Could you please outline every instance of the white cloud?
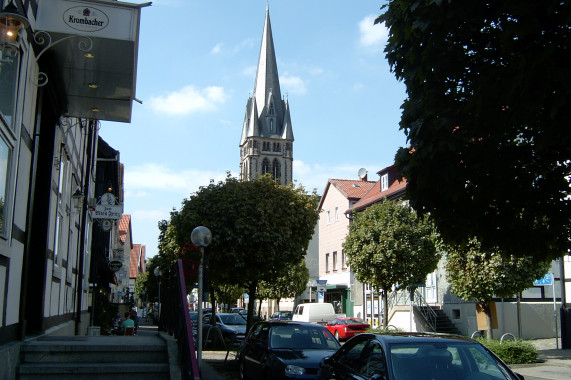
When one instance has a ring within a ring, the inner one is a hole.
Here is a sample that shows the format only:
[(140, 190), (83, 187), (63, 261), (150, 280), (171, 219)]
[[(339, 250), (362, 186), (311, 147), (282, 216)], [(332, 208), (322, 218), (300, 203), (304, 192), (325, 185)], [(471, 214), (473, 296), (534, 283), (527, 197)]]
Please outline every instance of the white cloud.
[(212, 178), (217, 182), (226, 178), (226, 173), (218, 173), (210, 171), (188, 170), (177, 171), (161, 165), (155, 164), (148, 164), (131, 168), (125, 174), (125, 187), (126, 191), (136, 192), (152, 192), (158, 190), (163, 192), (180, 193), (186, 196), (195, 191), (201, 186), (208, 184)]
[(212, 48), (211, 53), (212, 54), (218, 54), (222, 52), (222, 45), (223, 44), (219, 43)]
[(283, 92), (301, 95), (306, 94), (307, 90), (305, 83), (300, 77), (290, 75), (287, 73), (279, 78), (281, 87)]
[(153, 110), (171, 115), (186, 115), (197, 112), (210, 111), (215, 110), (218, 105), (225, 103), (228, 97), (223, 87), (211, 86), (205, 88), (201, 90), (189, 85), (177, 91), (175, 91), (163, 96), (152, 97), (149, 102)]
[(380, 25), (374, 23), (376, 17), (372, 15), (369, 15), (359, 22), (360, 40), (360, 44), (365, 47), (380, 47), (387, 39), (388, 35), (388, 31), (384, 24)]

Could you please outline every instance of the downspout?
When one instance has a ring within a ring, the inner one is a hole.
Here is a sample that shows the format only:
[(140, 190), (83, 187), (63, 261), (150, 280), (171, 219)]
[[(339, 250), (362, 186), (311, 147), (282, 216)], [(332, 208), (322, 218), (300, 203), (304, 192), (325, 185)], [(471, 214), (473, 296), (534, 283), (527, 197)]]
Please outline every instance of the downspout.
[(77, 278), (77, 293), (75, 327), (75, 335), (79, 335), (81, 322), (82, 302), (84, 261), (85, 253), (85, 230), (87, 215), (87, 203), (89, 196), (91, 165), (93, 154), (92, 149), (93, 151), (93, 138), (94, 124), (98, 122), (94, 120), (88, 120), (88, 128), (86, 153), (84, 156), (84, 160), (82, 180), (83, 184), (82, 191), (85, 196), (82, 202), (80, 228), (80, 240), (78, 252), (79, 256), (79, 260)]

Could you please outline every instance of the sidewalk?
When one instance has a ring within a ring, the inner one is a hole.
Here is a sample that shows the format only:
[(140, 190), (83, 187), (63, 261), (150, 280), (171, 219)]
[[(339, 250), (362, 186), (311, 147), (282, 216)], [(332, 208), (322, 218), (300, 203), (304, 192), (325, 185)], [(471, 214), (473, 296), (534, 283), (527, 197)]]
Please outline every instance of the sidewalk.
[(514, 371), (524, 376), (526, 380), (568, 380), (571, 376), (571, 349), (561, 349), (561, 341), (559, 338), (559, 349), (557, 349), (556, 338), (550, 339), (540, 339), (531, 341), (538, 351), (538, 363), (522, 365), (514, 365), (510, 366)]
[[(202, 370), (202, 374), (201, 379), (204, 380), (229, 380), (228, 379), (217, 373), (215, 369), (209, 364), (209, 361), (224, 361), (225, 355), (227, 353), (220, 351), (203, 351)], [(146, 318), (140, 318), (139, 325), (137, 332), (137, 336), (159, 336), (158, 326), (153, 324), (151, 321), (147, 321)], [(227, 361), (233, 360), (234, 356), (230, 354)]]

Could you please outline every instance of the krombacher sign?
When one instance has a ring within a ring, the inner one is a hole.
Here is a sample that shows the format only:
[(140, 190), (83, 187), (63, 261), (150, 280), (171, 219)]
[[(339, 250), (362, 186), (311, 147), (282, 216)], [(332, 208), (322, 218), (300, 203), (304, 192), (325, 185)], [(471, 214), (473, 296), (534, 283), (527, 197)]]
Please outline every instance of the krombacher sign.
[(63, 18), (64, 22), (69, 26), (74, 29), (86, 32), (98, 31), (104, 29), (109, 23), (109, 18), (104, 12), (96, 8), (90, 7), (74, 7), (64, 11)]

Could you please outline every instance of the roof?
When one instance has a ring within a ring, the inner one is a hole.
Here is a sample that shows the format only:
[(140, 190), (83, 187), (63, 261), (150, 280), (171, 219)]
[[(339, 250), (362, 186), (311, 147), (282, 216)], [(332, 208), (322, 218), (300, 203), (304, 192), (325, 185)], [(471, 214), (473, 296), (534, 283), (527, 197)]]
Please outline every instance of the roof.
[(329, 179), (322, 196), (319, 205), (320, 210), (331, 185), (338, 189), (345, 198), (354, 200), (362, 198), (366, 194), (370, 191), (375, 184), (376, 183), (373, 181), (353, 180), (337, 179)]
[(132, 240), (131, 219), (131, 215), (129, 214), (123, 214), (121, 219), (119, 221), (119, 236), (122, 243), (125, 244), (127, 235), (128, 233), (131, 237), (131, 247), (129, 248), (132, 248)]
[(367, 207), (384, 199), (395, 199), (402, 198), (406, 189), (407, 183), (406, 179), (402, 178), (401, 180), (396, 180), (390, 185), (388, 189), (381, 191), (381, 184), (380, 180), (372, 187), (370, 191), (366, 194), (356, 203), (347, 211), (359, 211)]
[(129, 278), (137, 278), (139, 274), (143, 272), (145, 259), (145, 254), (146, 246), (139, 244), (134, 244), (131, 250), (130, 259), (130, 270), (129, 268), (130, 273)]

